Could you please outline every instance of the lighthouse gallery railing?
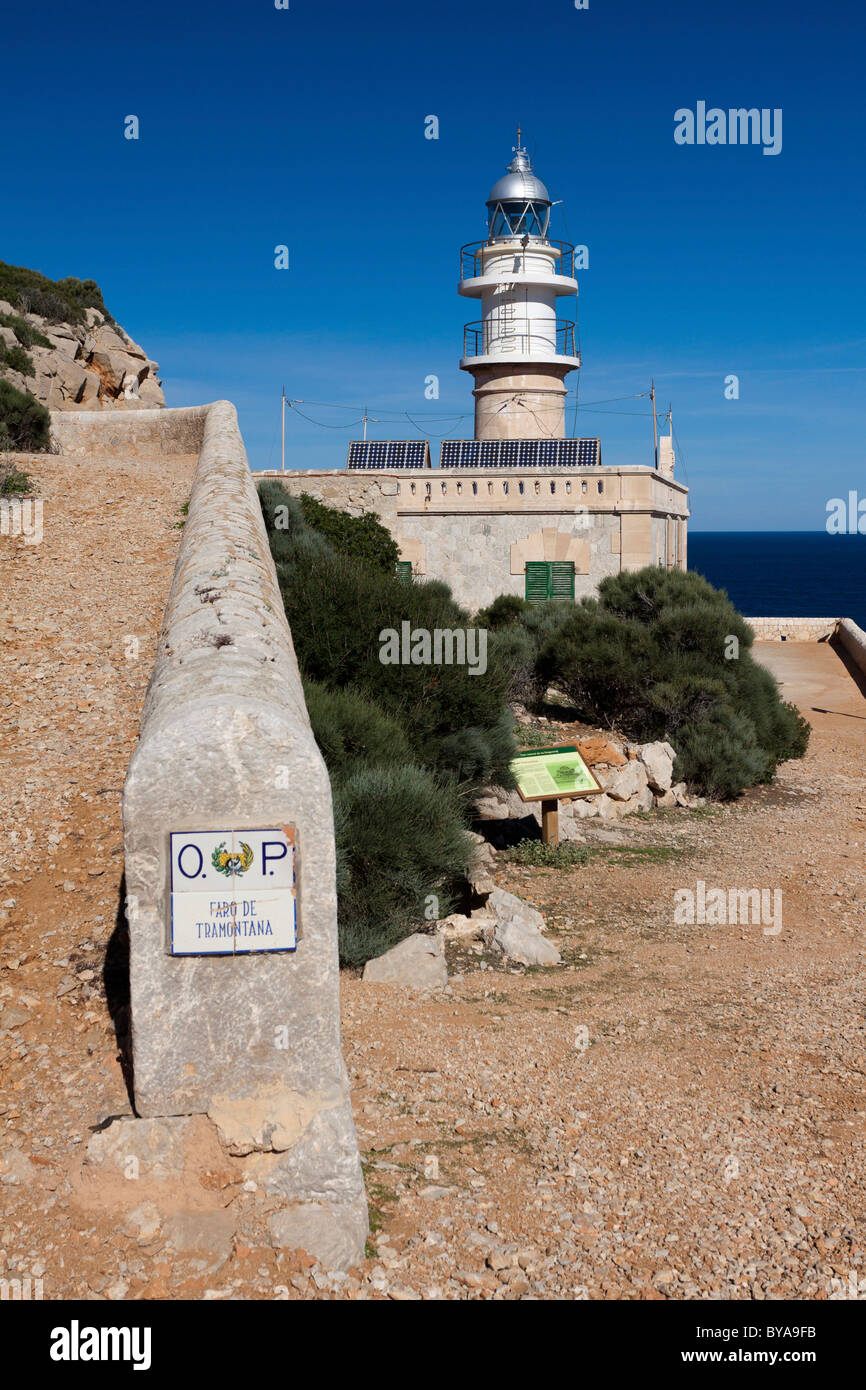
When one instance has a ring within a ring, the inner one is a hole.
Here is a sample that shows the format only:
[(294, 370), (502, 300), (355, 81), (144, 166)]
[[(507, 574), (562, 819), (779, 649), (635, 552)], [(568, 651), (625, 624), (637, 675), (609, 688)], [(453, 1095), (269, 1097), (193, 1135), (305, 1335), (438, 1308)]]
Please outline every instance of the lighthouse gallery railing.
[(557, 356), (577, 357), (574, 322), (562, 320), (539, 319), (535, 320), (519, 320), (515, 323), (496, 321), (478, 321), (464, 325), (464, 358), (492, 355), (514, 355), (543, 358), (553, 353)]
[[(529, 240), (524, 248), (519, 238), (515, 240), (513, 253), (515, 262), (513, 269), (517, 274), (526, 270), (525, 257), (537, 249), (552, 247), (559, 252), (559, 257), (551, 263), (554, 275), (574, 279), (574, 245), (565, 241), (546, 240), (542, 242)], [(483, 260), (485, 251), (501, 255), (507, 249), (510, 255), (513, 249), (504, 241), (492, 242), (486, 240), (466, 244), (460, 251), (460, 281), (481, 277), (484, 272)]]

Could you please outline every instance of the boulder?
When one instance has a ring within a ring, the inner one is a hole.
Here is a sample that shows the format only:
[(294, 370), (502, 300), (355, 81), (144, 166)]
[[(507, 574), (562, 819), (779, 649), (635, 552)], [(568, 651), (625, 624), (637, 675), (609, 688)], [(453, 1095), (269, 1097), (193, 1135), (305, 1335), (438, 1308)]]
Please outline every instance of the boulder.
[(473, 917), (455, 913), (441, 920), (436, 924), (446, 940), (472, 939), (480, 934), (480, 922)]
[(673, 764), (674, 758), (669, 750), (670, 744), (659, 742), (643, 744), (639, 751), (640, 760), (646, 770), (648, 783), (653, 790), (660, 793), (670, 790), (672, 783)]
[(420, 989), (434, 989), (444, 987), (448, 982), (447, 968), (440, 940), (436, 936), (415, 933), (379, 957), (368, 961), (364, 968), (363, 979), (368, 982), (393, 984)]
[(615, 770), (605, 781), (605, 791), (607, 796), (616, 801), (627, 801), (638, 794), (647, 784), (647, 774), (645, 768), (640, 760), (631, 760)]
[(57, 381), (67, 402), (79, 402), (89, 382), (95, 375), (87, 372), (77, 363), (69, 359), (59, 358), (57, 362)]
[(676, 784), (671, 788), (677, 804), (682, 807), (688, 807), (690, 802), (687, 788), (687, 784), (683, 781)]
[(606, 739), (600, 736), (596, 736), (578, 740), (576, 745), (581, 755), (588, 766), (603, 764), (614, 767), (622, 766), (627, 760), (618, 747)]
[(139, 383), (138, 392), (142, 406), (155, 407), (165, 407), (165, 397), (159, 383), (149, 376)]
[(625, 812), (630, 813), (638, 811), (647, 811), (653, 809), (654, 803), (654, 797), (652, 792), (648, 785), (644, 785), (635, 796), (630, 799), (623, 808)]
[(655, 805), (660, 808), (665, 809), (670, 809), (678, 806), (677, 798), (672, 790), (668, 790), (655, 796)]
[(13, 330), (10, 328), (0, 325), (0, 341), (8, 351), (19, 345), (18, 340)]
[(542, 935), (544, 923), (541, 914), (517, 897), (501, 889), (495, 889), (488, 900), (487, 908), (494, 920), (483, 927), (483, 936), (488, 947), (523, 965), (554, 965), (562, 962), (559, 950)]
[(98, 368), (104, 382), (116, 394), (120, 393), (125, 378), (128, 374), (132, 374), (132, 365), (125, 351), (102, 348), (98, 348), (90, 354), (90, 362)]

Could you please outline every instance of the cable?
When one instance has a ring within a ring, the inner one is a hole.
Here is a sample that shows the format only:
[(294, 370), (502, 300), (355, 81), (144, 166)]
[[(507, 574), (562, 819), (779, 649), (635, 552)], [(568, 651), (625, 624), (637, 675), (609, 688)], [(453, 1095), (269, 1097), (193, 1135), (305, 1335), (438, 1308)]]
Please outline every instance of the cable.
[(364, 415), (357, 420), (346, 425), (342, 424), (338, 425), (330, 425), (323, 422), (316, 421), (299, 410), (291, 403), (291, 408), (299, 415), (310, 423), (322, 428), (337, 429), (352, 429), (363, 422), (365, 418)]

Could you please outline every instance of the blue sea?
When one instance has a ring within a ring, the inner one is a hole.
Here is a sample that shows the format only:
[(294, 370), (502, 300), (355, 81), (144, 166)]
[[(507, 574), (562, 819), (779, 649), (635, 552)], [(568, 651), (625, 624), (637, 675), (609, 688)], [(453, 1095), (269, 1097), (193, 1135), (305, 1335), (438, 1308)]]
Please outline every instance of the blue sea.
[(688, 568), (705, 576), (715, 586), (726, 590), (735, 607), (746, 616), (812, 616), (849, 617), (866, 630), (866, 535), (831, 535), (825, 532), (696, 532), (688, 531)]

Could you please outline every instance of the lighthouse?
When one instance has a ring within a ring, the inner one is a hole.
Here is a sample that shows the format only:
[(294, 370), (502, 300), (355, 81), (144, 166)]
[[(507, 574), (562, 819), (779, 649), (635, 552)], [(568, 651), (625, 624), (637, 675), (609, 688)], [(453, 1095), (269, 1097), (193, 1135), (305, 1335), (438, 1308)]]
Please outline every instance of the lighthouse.
[(579, 293), (574, 273), (574, 246), (549, 238), (551, 200), (545, 186), (535, 174), (518, 132), (518, 142), (505, 175), (496, 182), (487, 199), (488, 227), (486, 240), (462, 247), (458, 293), (480, 301), (481, 319), (464, 326), (464, 352), (459, 366), (474, 377), (475, 440), (536, 439), (564, 439), (565, 430), (566, 375), (581, 366), (575, 320), (558, 317), (557, 300)]

